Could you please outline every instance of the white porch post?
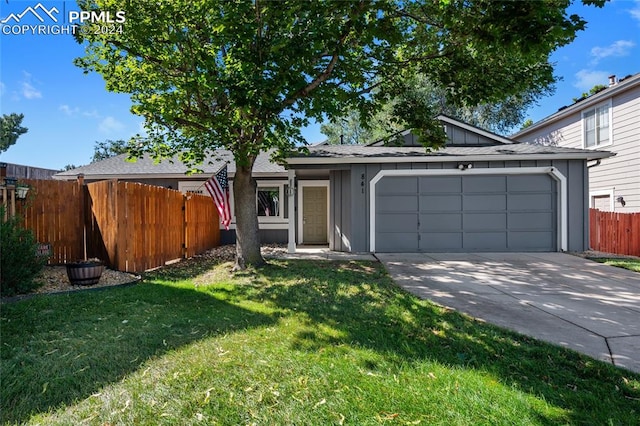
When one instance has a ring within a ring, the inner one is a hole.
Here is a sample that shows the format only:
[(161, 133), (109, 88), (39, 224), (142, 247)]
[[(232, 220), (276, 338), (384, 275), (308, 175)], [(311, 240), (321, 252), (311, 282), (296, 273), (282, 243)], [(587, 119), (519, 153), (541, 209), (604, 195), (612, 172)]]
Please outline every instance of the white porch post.
[(288, 253), (296, 253), (295, 225), (296, 218), (295, 211), (295, 195), (296, 191), (295, 182), (295, 169), (289, 169), (288, 172), (288, 218)]

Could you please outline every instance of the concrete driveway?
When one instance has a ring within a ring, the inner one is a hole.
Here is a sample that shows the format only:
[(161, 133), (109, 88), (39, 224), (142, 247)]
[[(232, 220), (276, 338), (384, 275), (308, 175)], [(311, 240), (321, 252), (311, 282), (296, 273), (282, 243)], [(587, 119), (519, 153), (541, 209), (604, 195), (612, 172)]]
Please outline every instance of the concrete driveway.
[(397, 284), (418, 296), (465, 313), (493, 324), (517, 331), (523, 334), (573, 349), (593, 357), (640, 373), (640, 274), (562, 253), (551, 253), (405, 254), (376, 254)]

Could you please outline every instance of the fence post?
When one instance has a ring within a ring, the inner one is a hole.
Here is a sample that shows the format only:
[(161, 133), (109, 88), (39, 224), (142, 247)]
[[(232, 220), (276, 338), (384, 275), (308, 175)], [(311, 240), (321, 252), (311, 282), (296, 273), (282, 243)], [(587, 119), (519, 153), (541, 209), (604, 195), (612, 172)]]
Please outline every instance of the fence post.
[(187, 258), (188, 246), (189, 243), (188, 238), (187, 210), (187, 206), (188, 202), (187, 194), (182, 194), (182, 221), (183, 225), (182, 230), (182, 258)]
[(83, 173), (79, 173), (77, 176), (78, 192), (80, 210), (79, 214), (82, 219), (82, 236), (83, 254), (84, 260), (88, 260), (87, 253), (87, 229), (88, 225), (87, 202), (87, 196)]

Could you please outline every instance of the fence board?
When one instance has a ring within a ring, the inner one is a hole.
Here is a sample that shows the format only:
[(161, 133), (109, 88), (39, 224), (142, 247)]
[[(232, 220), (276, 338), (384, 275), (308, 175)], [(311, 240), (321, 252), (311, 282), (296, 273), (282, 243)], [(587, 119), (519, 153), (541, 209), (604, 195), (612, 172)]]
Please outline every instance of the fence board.
[(212, 247), (220, 246), (220, 229), (218, 212), (210, 197), (197, 194), (189, 194), (185, 202), (185, 234), (186, 256), (190, 257), (198, 253), (203, 252)]
[(626, 213), (606, 212), (594, 209), (590, 209), (589, 214), (590, 222), (589, 226), (590, 232), (590, 247), (594, 250), (618, 254), (640, 256), (640, 213)]
[(78, 182), (47, 180), (26, 180), (32, 189), (29, 201), (20, 205), (19, 213), (24, 215), (26, 228), (33, 230), (39, 242), (51, 244), (53, 252), (49, 263), (64, 263), (82, 259), (86, 257), (97, 257), (112, 268), (124, 271), (139, 272), (160, 266), (176, 259), (197, 254), (220, 244), (219, 220), (212, 200), (208, 197), (193, 194), (185, 195), (177, 191), (160, 187), (128, 182), (104, 181), (84, 185)]
[(82, 186), (75, 182), (27, 179), (23, 181), (31, 187), (26, 201), (20, 202), (18, 211), (24, 218), (25, 227), (32, 230), (40, 243), (46, 243), (51, 245), (51, 255), (48, 263), (56, 264), (74, 261), (84, 257), (83, 225), (84, 227)]

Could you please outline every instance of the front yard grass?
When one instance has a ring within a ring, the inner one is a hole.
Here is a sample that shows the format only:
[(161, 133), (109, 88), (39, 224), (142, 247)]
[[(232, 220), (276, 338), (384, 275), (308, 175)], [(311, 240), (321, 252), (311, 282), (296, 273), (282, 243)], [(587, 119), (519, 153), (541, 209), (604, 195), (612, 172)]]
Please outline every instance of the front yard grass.
[(619, 267), (633, 271), (640, 272), (640, 259), (634, 258), (617, 258), (595, 257), (590, 257), (590, 259), (598, 262), (607, 264), (613, 266)]
[(0, 413), (5, 424), (183, 425), (187, 424), (328, 425), (420, 424), (463, 425), (640, 424), (640, 376), (578, 354), (494, 327), (413, 297), (394, 285), (380, 264), (369, 262), (276, 261), (260, 270), (230, 276), (230, 265), (188, 261), (149, 274), (140, 285), (94, 292), (38, 297), (1, 306), (1, 360)]

